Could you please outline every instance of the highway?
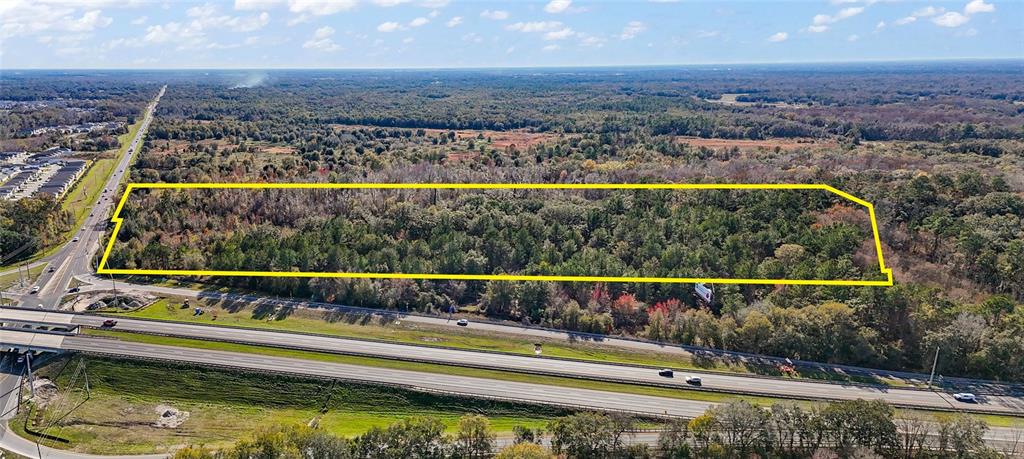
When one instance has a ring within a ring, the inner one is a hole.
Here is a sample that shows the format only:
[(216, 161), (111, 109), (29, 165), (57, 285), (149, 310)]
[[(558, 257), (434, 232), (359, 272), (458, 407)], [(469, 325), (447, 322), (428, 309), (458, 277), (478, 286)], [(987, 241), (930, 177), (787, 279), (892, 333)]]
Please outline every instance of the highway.
[[(476, 331), (486, 331), (532, 339), (537, 338), (570, 343), (590, 342), (604, 346), (623, 348), (635, 352), (655, 352), (661, 354), (676, 355), (688, 359), (697, 356), (712, 359), (720, 359), (746, 363), (756, 363), (768, 365), (786, 363), (805, 369), (835, 372), (871, 378), (890, 378), (918, 384), (923, 386), (930, 375), (924, 374), (792, 360), (768, 356), (710, 349), (697, 347), (559, 330), (474, 319), (470, 326)], [(207, 300), (251, 303), (252, 307), (285, 307), (324, 310), (390, 317), (401, 321), (457, 330), (456, 321), (446, 317), (420, 314), (409, 314), (397, 311), (355, 307), (328, 303), (174, 287), (129, 283), (118, 281), (117, 290), (152, 294), (159, 296), (172, 296)], [(1024, 385), (938, 375), (935, 381), (946, 389), (975, 392), (982, 394), (1024, 394)], [(82, 291), (109, 291), (113, 286), (111, 281), (87, 273), (76, 278), (91, 285), (82, 286)]]
[(127, 172), (133, 157), (141, 146), (146, 132), (151, 122), (158, 102), (166, 90), (165, 85), (147, 108), (140, 128), (131, 142), (125, 154), (121, 157), (104, 186), (105, 191), (101, 192), (92, 206), (93, 211), (85, 220), (84, 224), (75, 235), (73, 240), (62, 247), (54, 254), (48, 258), (49, 265), (40, 276), (35, 285), (41, 286), (37, 295), (21, 295), (21, 304), (31, 307), (57, 308), (62, 297), (67, 293), (71, 279), (76, 275), (93, 272), (93, 256), (100, 247), (100, 238), (104, 235), (111, 212), (117, 198), (116, 193), (122, 178)]
[[(495, 398), (530, 403), (584, 409), (613, 411), (651, 416), (695, 417), (715, 404), (710, 402), (612, 392), (507, 381), (496, 382), (490, 379), (372, 367), (223, 351), (194, 349), (120, 341), (112, 339), (69, 335), (64, 336), (60, 345), (63, 349), (102, 355), (159, 360), (252, 371), (282, 373), (364, 383), (390, 385), (418, 391), (484, 398)], [(989, 442), (1008, 442), (1019, 438), (1020, 429), (995, 427), (985, 436)], [(27, 331), (16, 333), (33, 334)]]
[[(823, 383), (801, 380), (762, 378), (717, 373), (679, 372), (673, 379), (659, 376), (656, 369), (643, 367), (444, 348), (343, 338), (329, 336), (212, 325), (118, 318), (116, 330), (268, 346), (470, 367), (505, 371), (678, 388), (682, 390), (697, 390), (684, 381), (686, 375), (701, 376), (705, 388), (733, 393), (813, 400), (881, 399), (897, 406), (905, 407), (1017, 414), (1024, 413), (1024, 396), (980, 396), (978, 404), (958, 403), (946, 392)], [(75, 325), (101, 328), (106, 317), (93, 315), (0, 308), (0, 322), (19, 324), (40, 324), (45, 323)], [(54, 335), (37, 335), (36, 340), (53, 340)], [(0, 332), (0, 342), (5, 338)], [(36, 347), (45, 347), (37, 342)]]

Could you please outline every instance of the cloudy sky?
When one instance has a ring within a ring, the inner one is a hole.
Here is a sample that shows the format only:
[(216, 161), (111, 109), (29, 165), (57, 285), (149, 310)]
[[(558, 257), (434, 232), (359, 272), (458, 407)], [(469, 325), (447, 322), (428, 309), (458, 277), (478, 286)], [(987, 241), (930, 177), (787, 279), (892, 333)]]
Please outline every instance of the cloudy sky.
[(517, 1), (402, 0), (217, 0), (201, 1), (159, 0), (1, 0), (0, 5), (0, 68), (389, 68), (652, 65), (972, 58), (1024, 58), (1024, 1), (975, 0), (921, 2), (885, 0), (755, 1), (638, 0), (589, 2), (581, 0)]

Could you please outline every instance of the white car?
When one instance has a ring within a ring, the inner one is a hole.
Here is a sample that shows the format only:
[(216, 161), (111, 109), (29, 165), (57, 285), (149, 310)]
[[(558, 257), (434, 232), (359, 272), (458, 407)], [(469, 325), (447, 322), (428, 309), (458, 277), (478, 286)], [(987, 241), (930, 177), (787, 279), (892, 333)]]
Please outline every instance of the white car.
[(461, 319), (457, 321), (457, 325), (460, 326), (467, 326), (469, 325), (469, 321), (466, 319)]
[(692, 376), (685, 378), (685, 382), (688, 384), (696, 386), (700, 386), (702, 385), (702, 381), (700, 377)]
[(974, 393), (954, 393), (953, 398), (958, 401), (968, 403), (976, 403), (977, 399)]
[(78, 237), (74, 237), (72, 240), (72, 242), (78, 242), (79, 240), (79, 238)]

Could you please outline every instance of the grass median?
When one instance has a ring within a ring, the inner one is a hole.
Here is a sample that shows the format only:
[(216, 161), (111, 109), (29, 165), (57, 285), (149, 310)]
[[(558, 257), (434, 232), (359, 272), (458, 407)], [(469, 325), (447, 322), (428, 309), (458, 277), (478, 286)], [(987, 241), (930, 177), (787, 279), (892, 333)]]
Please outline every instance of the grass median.
[[(722, 403), (734, 400), (745, 400), (752, 404), (766, 407), (776, 403), (793, 403), (809, 407), (817, 402), (770, 397), (732, 394), (682, 388), (671, 388), (522, 373), (376, 358), (231, 343), (154, 335), (98, 329), (84, 329), (87, 334), (141, 343), (173, 346), (312, 360), (327, 362), (462, 376), (585, 389), (716, 403)], [(996, 415), (976, 415), (992, 427), (1024, 426), (1024, 421), (1020, 417)], [(900, 409), (905, 413), (920, 413), (942, 416), (947, 413), (925, 410)]]
[[(386, 320), (363, 312), (340, 313), (335, 311), (294, 308), (279, 308), (236, 301), (201, 300), (199, 304), (208, 310), (205, 314), (196, 317), (190, 308), (182, 308), (182, 299), (164, 298), (149, 306), (124, 315), (137, 318), (276, 330), (294, 331), (360, 339), (380, 340), (424, 346), (440, 346), (470, 350), (482, 350), (522, 355), (534, 355), (534, 344), (541, 343), (544, 356), (607, 363), (616, 363), (701, 371), (718, 371), (742, 374), (754, 374), (788, 378), (794, 376), (782, 373), (775, 366), (751, 365), (743, 361), (701, 357), (689, 353), (671, 352), (654, 352), (617, 347), (583, 339), (569, 341), (562, 339), (527, 337), (512, 334), (474, 329), (472, 324), (464, 328), (446, 327), (411, 321)], [(803, 369), (796, 379), (867, 383), (896, 387), (910, 385), (904, 380), (852, 376), (839, 373)]]

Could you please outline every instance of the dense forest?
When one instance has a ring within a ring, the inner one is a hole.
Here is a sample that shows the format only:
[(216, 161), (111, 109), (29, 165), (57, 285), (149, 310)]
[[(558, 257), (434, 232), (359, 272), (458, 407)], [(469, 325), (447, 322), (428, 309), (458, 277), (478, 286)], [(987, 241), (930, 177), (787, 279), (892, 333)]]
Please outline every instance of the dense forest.
[[(812, 360), (927, 372), (936, 348), (942, 349), (939, 374), (1024, 381), (1024, 100), (1016, 88), (1021, 62), (600, 69), (564, 71), (266, 71), (256, 86), (239, 87), (247, 72), (151, 72), (133, 76), (141, 85), (169, 84), (130, 178), (136, 182), (826, 183), (875, 204), (887, 264), (895, 270), (894, 288), (717, 285), (712, 305), (699, 304), (690, 285), (255, 278), (203, 278), (203, 282), (338, 303), (429, 312), (460, 308), (500, 319)], [(876, 265), (863, 210), (822, 196), (814, 200), (759, 195), (657, 198), (648, 208), (608, 207), (611, 197), (510, 199), (486, 195), (430, 201), (368, 200), (270, 192), (222, 195), (142, 193), (133, 196), (112, 266), (240, 267), (254, 265), (270, 269), (453, 270), (464, 272), (635, 272), (751, 274), (755, 277), (870, 277)]]
[[(988, 429), (983, 421), (964, 415), (946, 416), (936, 419), (906, 415), (897, 418), (893, 408), (880, 401), (856, 400), (806, 408), (778, 403), (767, 410), (742, 401), (715, 406), (693, 420), (670, 420), (659, 434), (657, 445), (629, 442), (641, 421), (616, 414), (582, 413), (557, 418), (540, 430), (516, 426), (513, 444), (499, 448), (486, 416), (470, 415), (461, 418), (453, 434), (446, 434), (444, 424), (436, 418), (411, 418), (386, 427), (376, 427), (352, 439), (340, 438), (309, 426), (279, 426), (266, 428), (230, 447), (215, 451), (201, 446), (188, 447), (176, 452), (172, 459), (286, 459), (302, 457), (341, 459), (355, 458), (368, 459), (473, 459), (493, 457), (500, 459), (608, 458), (627, 459), (669, 459), (747, 457), (870, 457), (915, 459), (956, 457), (991, 458), (1013, 456), (1019, 452), (1019, 444), (1000, 450), (985, 446), (984, 436)], [(543, 446), (546, 437), (550, 446)]]
[[(139, 182), (494, 182), (577, 183), (707, 182), (826, 183), (875, 203), (887, 260), (899, 284), (895, 288), (718, 286), (713, 304), (701, 305), (688, 285), (255, 278), (216, 278), (210, 282), (360, 306), (435, 311), (461, 307), (494, 317), (581, 331), (609, 333), (812, 360), (921, 371), (928, 369), (936, 346), (944, 350), (937, 369), (943, 374), (1024, 381), (1024, 152), (1024, 106), (1010, 88), (1019, 63), (978, 63), (953, 66), (909, 65), (750, 68), (556, 72), (271, 72), (260, 87), (234, 88), (228, 75), (171, 83), (131, 177)], [(653, 196), (654, 201), (621, 200), (555, 196), (508, 199), (488, 194), (444, 198), (299, 194), (270, 191), (222, 194), (140, 193), (132, 198), (112, 266), (199, 267), (230, 269), (572, 273), (639, 272), (836, 278), (872, 276), (877, 270), (864, 209), (821, 196), (799, 199), (783, 194)], [(717, 102), (725, 94), (743, 94), (740, 105)]]
[[(861, 256), (862, 267), (853, 261), (855, 253), (862, 246), (874, 247), (865, 209), (856, 209), (826, 191), (589, 190), (284, 190), (210, 190), (164, 191), (129, 202), (121, 232), (110, 262), (115, 267), (155, 269), (196, 269), (325, 272), (564, 275), (575, 276), (783, 278), (804, 279), (855, 279), (881, 276), (875, 256)], [(679, 296), (683, 290), (677, 285), (668, 285), (647, 294), (652, 297)], [(470, 299), (481, 292), (465, 291)], [(451, 298), (457, 304), (465, 303), (464, 298)]]

